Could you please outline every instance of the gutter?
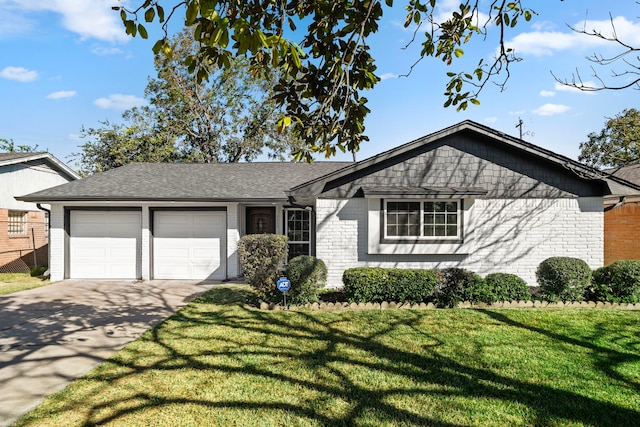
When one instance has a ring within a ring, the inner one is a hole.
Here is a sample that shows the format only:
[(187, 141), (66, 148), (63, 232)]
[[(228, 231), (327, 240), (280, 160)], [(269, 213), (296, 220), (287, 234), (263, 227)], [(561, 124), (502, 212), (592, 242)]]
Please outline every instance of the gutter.
[(621, 206), (625, 204), (626, 200), (626, 196), (621, 196), (619, 199), (619, 201), (613, 205), (605, 207), (603, 212), (607, 212)]

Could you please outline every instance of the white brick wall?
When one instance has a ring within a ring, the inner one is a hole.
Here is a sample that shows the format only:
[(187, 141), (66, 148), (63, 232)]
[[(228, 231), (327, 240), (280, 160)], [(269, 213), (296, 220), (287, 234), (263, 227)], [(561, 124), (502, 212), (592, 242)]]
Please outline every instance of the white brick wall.
[(62, 205), (56, 204), (51, 205), (50, 224), (49, 248), (50, 256), (50, 263), (49, 268), (51, 281), (59, 281), (64, 279), (64, 240), (65, 236), (64, 227), (64, 210)]
[(593, 269), (603, 264), (603, 224), (602, 197), (576, 199), (476, 199), (470, 215), (474, 216), (470, 222), (473, 226), (465, 230), (465, 235), (474, 234), (473, 250), (468, 254), (455, 255), (451, 254), (387, 255), (368, 253), (367, 246), (367, 199), (335, 200), (318, 199), (316, 207), (318, 228), (317, 237), (317, 256), (327, 264), (329, 270), (328, 287), (342, 286), (341, 277), (345, 269), (358, 266), (371, 266), (409, 268), (433, 268), (464, 267), (483, 275), (495, 272), (516, 273), (531, 285), (536, 285), (535, 270), (541, 261), (551, 256), (568, 256), (584, 259)]

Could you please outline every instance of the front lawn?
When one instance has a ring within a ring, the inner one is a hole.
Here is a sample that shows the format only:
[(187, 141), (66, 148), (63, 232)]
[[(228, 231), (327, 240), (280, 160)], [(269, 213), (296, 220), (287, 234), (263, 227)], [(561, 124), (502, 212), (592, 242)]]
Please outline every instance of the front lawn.
[(49, 280), (43, 277), (33, 277), (28, 273), (0, 273), (0, 295), (4, 295), (16, 292), (43, 286), (50, 284)]
[(625, 426), (638, 425), (640, 418), (640, 313), (627, 311), (526, 309), (522, 310), (387, 310), (320, 312), (259, 311), (242, 307), (248, 292), (245, 286), (216, 287), (156, 328), (148, 332), (80, 380), (51, 397), (17, 423), (22, 426), (58, 425), (195, 426), (325, 426), (348, 425), (511, 426), (518, 425)]

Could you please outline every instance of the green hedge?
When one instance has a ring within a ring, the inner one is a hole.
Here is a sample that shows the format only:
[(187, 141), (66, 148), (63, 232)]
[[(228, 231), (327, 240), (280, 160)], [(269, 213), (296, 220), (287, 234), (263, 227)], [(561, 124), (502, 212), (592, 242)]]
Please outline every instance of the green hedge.
[(596, 301), (601, 301), (625, 303), (635, 303), (640, 302), (640, 261), (628, 260), (620, 260), (606, 266), (596, 269), (593, 274), (592, 286), (588, 288), (585, 294), (585, 299)]
[(370, 267), (357, 267), (345, 271), (343, 275), (344, 292), (346, 299), (350, 302), (379, 302), (388, 301), (418, 303), (430, 301), (435, 288), (442, 279), (440, 272), (436, 270), (397, 269)]
[(242, 237), (238, 244), (238, 251), (240, 262), (244, 271), (245, 278), (255, 291), (260, 298), (269, 301), (277, 300), (281, 295), (276, 286), (276, 282), (282, 273), (287, 260), (288, 250), (287, 237), (283, 235), (269, 234), (250, 234)]
[(454, 307), (460, 302), (468, 300), (473, 300), (473, 290), (485, 286), (484, 281), (480, 276), (473, 272), (462, 268), (447, 268), (442, 270), (443, 280), (439, 282), (434, 293), (434, 299), (436, 304), (441, 307)]
[(307, 304), (319, 301), (319, 292), (326, 285), (327, 275), (327, 268), (324, 262), (312, 256), (306, 256), (298, 256), (290, 260), (287, 266), (286, 274), (291, 284), (291, 288), (288, 292), (288, 299), (291, 304)]
[(586, 290), (591, 283), (592, 271), (586, 262), (578, 258), (562, 257), (552, 257), (543, 261), (539, 266), (536, 272), (536, 276), (540, 287), (542, 297), (546, 300), (551, 301), (582, 301)]
[(527, 283), (521, 278), (515, 274), (499, 273), (493, 273), (486, 276), (483, 282), (476, 283), (469, 293), (469, 300), (473, 302), (493, 303), (504, 301), (527, 301), (532, 299)]

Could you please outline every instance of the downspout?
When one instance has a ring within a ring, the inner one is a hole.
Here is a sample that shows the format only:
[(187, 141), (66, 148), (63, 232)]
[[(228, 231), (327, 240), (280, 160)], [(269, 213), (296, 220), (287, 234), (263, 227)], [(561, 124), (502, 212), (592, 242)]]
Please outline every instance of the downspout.
[(41, 210), (45, 212), (48, 216), (49, 220), (47, 224), (47, 271), (43, 274), (45, 275), (49, 274), (51, 266), (50, 252), (51, 229), (51, 211), (48, 209), (43, 207), (40, 203), (36, 203), (36, 207)]
[(613, 205), (604, 208), (604, 212), (607, 212), (621, 206), (625, 204), (626, 200), (626, 196), (621, 196), (619, 199), (619, 201)]

